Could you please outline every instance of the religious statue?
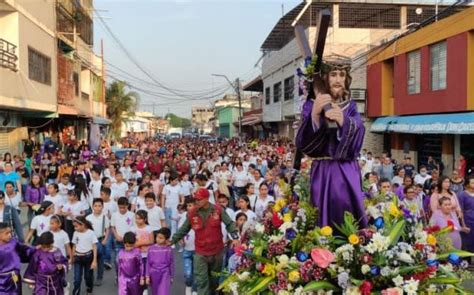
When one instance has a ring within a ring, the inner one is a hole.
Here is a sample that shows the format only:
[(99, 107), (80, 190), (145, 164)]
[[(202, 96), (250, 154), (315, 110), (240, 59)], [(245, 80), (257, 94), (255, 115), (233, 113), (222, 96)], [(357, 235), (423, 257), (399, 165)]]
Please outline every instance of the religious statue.
[(351, 100), (349, 90), (352, 79), (350, 75), (351, 59), (339, 55), (324, 59), (319, 75), (321, 83), (316, 83), (316, 78), (311, 86), (314, 87), (315, 99), (306, 101), (303, 105), (301, 123), (296, 139), (296, 146), (306, 155), (313, 158), (311, 173), (311, 186), (312, 204), (319, 209), (319, 226), (330, 226), (343, 224), (345, 211), (350, 212), (363, 228), (368, 224), (365, 214), (361, 184), (361, 174), (357, 159), (361, 150), (365, 129), (355, 102)]

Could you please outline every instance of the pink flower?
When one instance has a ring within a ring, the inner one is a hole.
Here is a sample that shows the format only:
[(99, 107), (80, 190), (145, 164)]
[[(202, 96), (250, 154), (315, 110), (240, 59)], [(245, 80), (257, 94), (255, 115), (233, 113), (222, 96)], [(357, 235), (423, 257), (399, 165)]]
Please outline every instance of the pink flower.
[(399, 288), (390, 288), (382, 291), (382, 295), (401, 295), (400, 290)]
[(316, 248), (311, 251), (311, 257), (318, 267), (325, 269), (326, 268), (333, 262), (335, 258), (334, 254), (330, 251), (326, 249), (322, 248)]

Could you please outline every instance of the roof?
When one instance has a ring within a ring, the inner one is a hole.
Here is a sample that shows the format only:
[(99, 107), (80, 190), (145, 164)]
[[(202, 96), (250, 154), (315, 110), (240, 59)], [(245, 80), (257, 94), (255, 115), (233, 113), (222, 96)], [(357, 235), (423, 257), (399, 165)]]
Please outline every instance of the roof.
[[(285, 45), (295, 37), (294, 29), (292, 25), (293, 21), (296, 19), (306, 6), (306, 1), (312, 2), (308, 9), (306, 9), (299, 19), (298, 24), (302, 25), (306, 28), (310, 26), (316, 26), (317, 22), (317, 14), (320, 9), (327, 8), (332, 9), (332, 5), (341, 3), (352, 4), (397, 5), (402, 6), (432, 6), (436, 4), (437, 0), (419, 0), (415, 1), (411, 0), (307, 0), (302, 2), (292, 9), (282, 17), (278, 21), (269, 34), (261, 46), (261, 51), (277, 51), (284, 47)], [(446, 1), (445, 0), (439, 7), (442, 9), (453, 3)], [(467, 5), (474, 5), (472, 3)], [(332, 26), (332, 20), (330, 25)]]
[(259, 75), (251, 81), (247, 83), (247, 84), (243, 86), (243, 90), (245, 91), (262, 92), (263, 92), (263, 80), (261, 75)]

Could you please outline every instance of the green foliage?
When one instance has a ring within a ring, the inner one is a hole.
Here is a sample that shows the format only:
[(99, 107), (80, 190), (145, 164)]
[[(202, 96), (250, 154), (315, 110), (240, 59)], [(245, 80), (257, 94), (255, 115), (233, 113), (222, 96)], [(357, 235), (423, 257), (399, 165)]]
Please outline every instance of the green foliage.
[(122, 123), (126, 122), (128, 118), (134, 116), (139, 100), (139, 94), (135, 92), (131, 91), (127, 92), (126, 86), (127, 88), (126, 82), (120, 81), (115, 81), (109, 85), (106, 90), (106, 95), (105, 99), (107, 107), (107, 114), (111, 121), (109, 137), (111, 139), (120, 139)]
[(172, 113), (170, 113), (165, 116), (165, 118), (170, 122), (170, 126), (174, 128), (184, 128), (189, 127), (191, 126), (191, 122), (189, 119), (180, 117)]

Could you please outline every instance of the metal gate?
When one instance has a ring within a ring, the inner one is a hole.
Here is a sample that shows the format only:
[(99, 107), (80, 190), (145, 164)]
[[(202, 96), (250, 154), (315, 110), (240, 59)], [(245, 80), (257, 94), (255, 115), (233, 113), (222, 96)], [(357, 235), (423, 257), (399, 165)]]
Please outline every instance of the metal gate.
[(9, 152), (9, 135), (6, 129), (0, 129), (0, 154), (5, 154), (3, 153)]

